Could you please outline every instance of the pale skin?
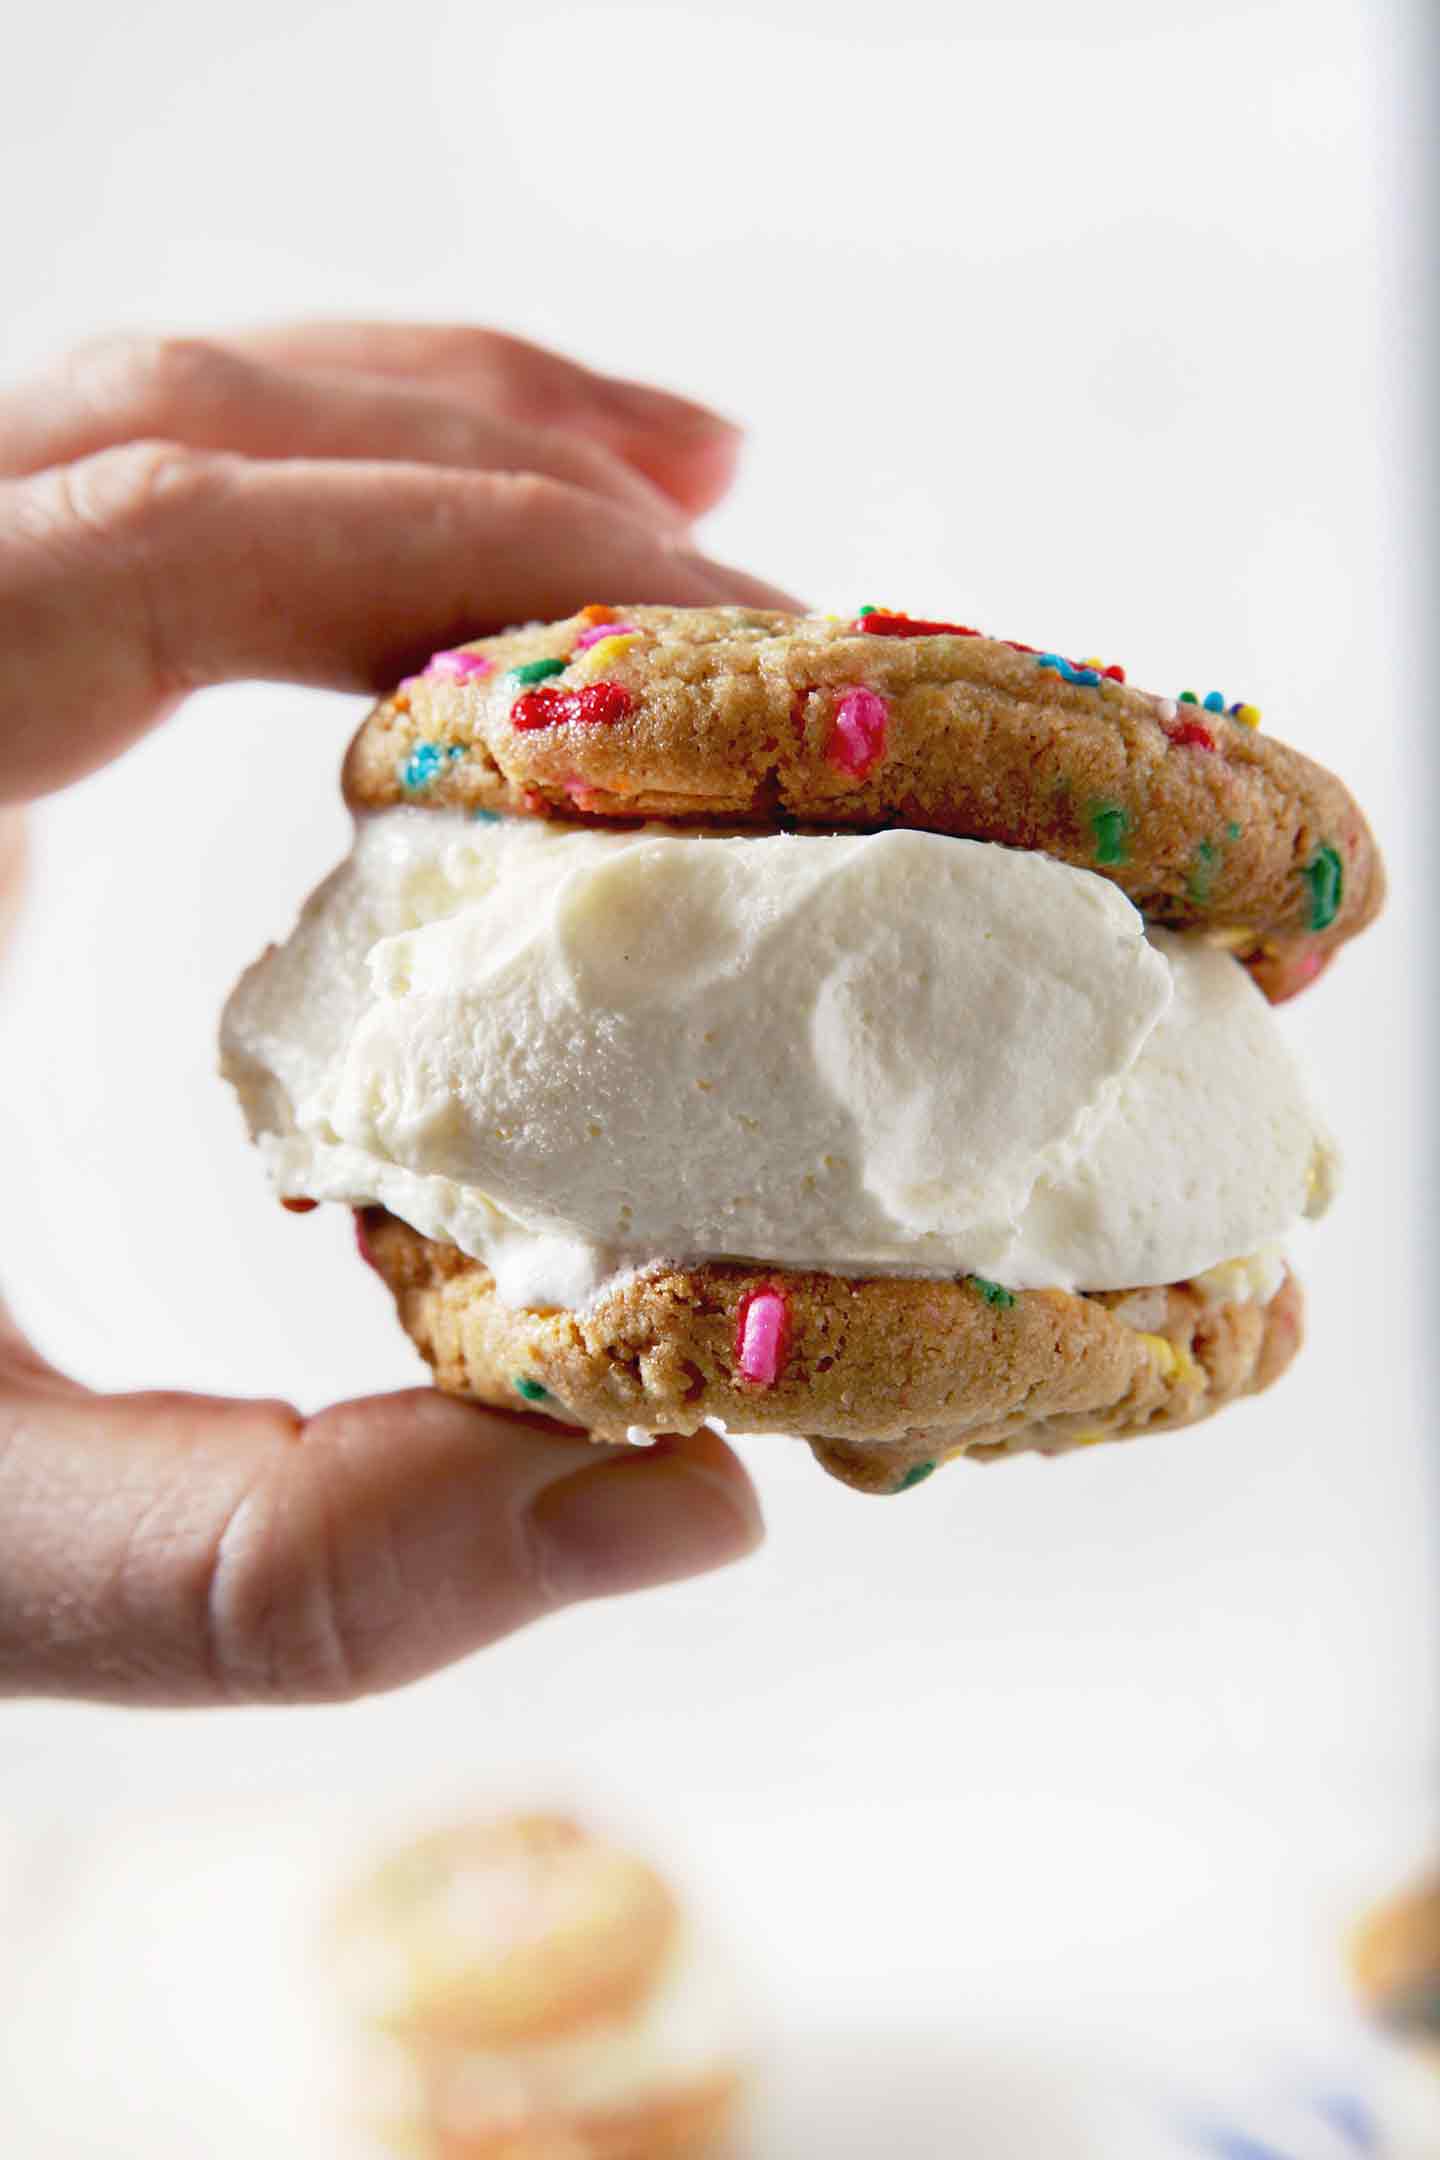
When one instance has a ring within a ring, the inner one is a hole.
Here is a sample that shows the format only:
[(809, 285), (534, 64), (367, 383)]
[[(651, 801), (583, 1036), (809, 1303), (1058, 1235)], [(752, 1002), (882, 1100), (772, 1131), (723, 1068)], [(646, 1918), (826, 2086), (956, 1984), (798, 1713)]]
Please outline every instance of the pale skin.
[[(739, 437), (712, 413), (660, 391), (603, 377), (510, 337), (466, 327), (326, 323), (195, 338), (114, 338), (89, 347), (0, 399), (0, 929), (23, 926), (23, 806), (112, 760), (195, 688), (250, 677), (365, 691), (385, 687), (432, 650), (513, 621), (560, 615), (593, 598), (793, 606), (783, 593), (697, 553), (688, 528), (730, 483)], [(642, 1588), (740, 1558), (760, 1537), (758, 1504), (736, 1457), (709, 1433), (639, 1451), (599, 1448), (537, 1418), (483, 1410), (423, 1389), (341, 1403), (308, 1418), (283, 1401), (94, 1392), (51, 1367), (0, 1305), (0, 1692), (173, 1705), (346, 1699), (414, 1679), (572, 1601)]]

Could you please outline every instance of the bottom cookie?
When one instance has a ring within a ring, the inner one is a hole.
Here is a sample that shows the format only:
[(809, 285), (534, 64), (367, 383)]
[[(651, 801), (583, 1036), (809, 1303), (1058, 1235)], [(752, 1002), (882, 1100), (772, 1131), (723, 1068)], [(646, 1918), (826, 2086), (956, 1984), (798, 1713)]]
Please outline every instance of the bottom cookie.
[(1190, 1284), (1083, 1295), (1051, 1290), (1010, 1291), (976, 1276), (955, 1280), (859, 1278), (730, 1264), (654, 1268), (620, 1280), (581, 1311), (517, 1309), (501, 1302), (486, 1267), (376, 1208), (356, 1217), (361, 1251), (391, 1289), (401, 1321), (446, 1392), (581, 1424), (600, 1442), (691, 1432), (709, 1421), (726, 1432), (787, 1432), (805, 1438), (822, 1467), (857, 1489), (882, 1495), (907, 1490), (957, 1454), (986, 1459), (1022, 1451), (1052, 1452), (1194, 1423), (1279, 1377), (1301, 1341), (1301, 1290), (1288, 1270), (1273, 1298), (1212, 1301)]

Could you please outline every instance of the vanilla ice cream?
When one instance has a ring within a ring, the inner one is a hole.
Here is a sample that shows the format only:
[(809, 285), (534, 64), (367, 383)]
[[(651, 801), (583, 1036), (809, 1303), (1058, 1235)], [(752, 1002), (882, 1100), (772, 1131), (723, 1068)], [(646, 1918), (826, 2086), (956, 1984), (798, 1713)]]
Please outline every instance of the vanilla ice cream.
[(362, 820), (353, 852), (309, 901), (294, 933), (243, 977), (224, 1013), (223, 1062), (281, 1194), (384, 1207), (486, 1264), (510, 1304), (578, 1306), (614, 1275), (661, 1260), (745, 1259), (849, 1274), (984, 1275), (1016, 1288), (1115, 1289), (1187, 1279), (1268, 1248), (1329, 1197), (1333, 1158), (1269, 1008), (1234, 959), (1199, 942), (1150, 931), (1115, 884), (1037, 853), (905, 829), (862, 835), (700, 835), (655, 827), (623, 832), (399, 808)]

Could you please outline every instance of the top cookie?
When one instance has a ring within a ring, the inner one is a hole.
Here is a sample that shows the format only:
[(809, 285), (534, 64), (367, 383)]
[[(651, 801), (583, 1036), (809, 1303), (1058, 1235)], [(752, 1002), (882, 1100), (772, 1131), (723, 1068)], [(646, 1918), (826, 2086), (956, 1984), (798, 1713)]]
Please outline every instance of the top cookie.
[(350, 747), (344, 775), (347, 798), (358, 809), (411, 803), (592, 821), (650, 819), (732, 827), (916, 827), (1041, 851), (1114, 880), (1151, 921), (1223, 935), (1275, 997), (1298, 988), (1379, 911), (1384, 877), (1373, 837), (1347, 788), (1329, 772), (1259, 731), (1253, 707), (1225, 705), (1219, 693), (1172, 700), (1130, 688), (1120, 670), (873, 609), (847, 620), (746, 609), (594, 605), (559, 623), (527, 626), (436, 657), (373, 710)]

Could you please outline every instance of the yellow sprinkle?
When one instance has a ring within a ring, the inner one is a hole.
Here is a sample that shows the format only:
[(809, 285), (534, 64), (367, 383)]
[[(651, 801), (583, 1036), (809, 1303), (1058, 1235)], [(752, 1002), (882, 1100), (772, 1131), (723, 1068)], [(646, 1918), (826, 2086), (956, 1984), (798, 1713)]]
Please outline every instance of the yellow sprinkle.
[(1176, 1377), (1185, 1384), (1205, 1385), (1204, 1375), (1189, 1350), (1182, 1347), (1173, 1346), (1176, 1363)]
[(1107, 1441), (1112, 1435), (1098, 1428), (1086, 1428), (1070, 1434), (1071, 1444), (1078, 1447), (1095, 1445)]
[(1094, 656), (1081, 659), (1079, 664), (1083, 667), (1102, 670), (1105, 664), (1101, 658)]
[(1144, 1344), (1162, 1375), (1168, 1379), (1176, 1373), (1179, 1361), (1175, 1347), (1165, 1337), (1152, 1333), (1137, 1330), (1140, 1341)]
[(1261, 720), (1260, 709), (1248, 703), (1241, 703), (1231, 716), (1239, 723), (1250, 728), (1258, 728)]
[(613, 635), (597, 641), (580, 657), (602, 669), (612, 664), (632, 646), (638, 642), (638, 633), (631, 632)]

